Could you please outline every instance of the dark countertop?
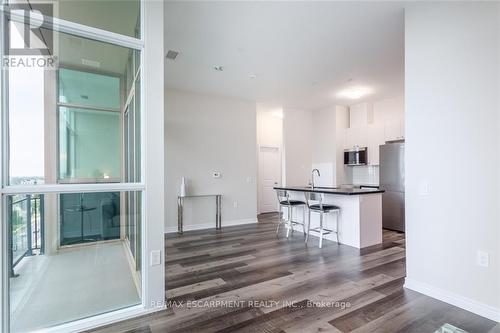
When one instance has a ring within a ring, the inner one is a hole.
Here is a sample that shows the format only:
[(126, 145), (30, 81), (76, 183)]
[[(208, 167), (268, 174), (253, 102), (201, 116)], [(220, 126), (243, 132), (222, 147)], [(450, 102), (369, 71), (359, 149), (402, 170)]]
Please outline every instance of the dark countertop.
[(359, 187), (374, 188), (378, 189), (380, 186), (381, 185), (371, 184), (357, 184), (353, 186)]
[(302, 192), (311, 192), (327, 194), (348, 195), (362, 195), (369, 194), (382, 193), (385, 191), (380, 189), (372, 188), (365, 188), (361, 189), (357, 188), (344, 188), (322, 187), (317, 187), (313, 188), (306, 186), (290, 186), (288, 187), (274, 187), (274, 189)]

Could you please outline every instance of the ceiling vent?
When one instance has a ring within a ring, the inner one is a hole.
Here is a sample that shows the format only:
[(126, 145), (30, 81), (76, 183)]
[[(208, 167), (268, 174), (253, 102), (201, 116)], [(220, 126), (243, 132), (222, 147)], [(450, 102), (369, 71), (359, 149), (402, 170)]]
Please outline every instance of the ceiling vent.
[(171, 50), (170, 49), (167, 53), (166, 58), (173, 61), (176, 59), (179, 54), (179, 52)]

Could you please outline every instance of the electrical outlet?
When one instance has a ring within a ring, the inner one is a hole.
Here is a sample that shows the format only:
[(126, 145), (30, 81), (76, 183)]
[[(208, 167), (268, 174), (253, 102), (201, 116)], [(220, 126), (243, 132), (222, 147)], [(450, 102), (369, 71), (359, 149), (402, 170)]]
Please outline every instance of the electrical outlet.
[(238, 208), (238, 201), (234, 201), (233, 203), (233, 207), (236, 208)]
[(150, 265), (153, 266), (160, 265), (161, 263), (161, 250), (154, 250), (150, 252)]
[(477, 265), (483, 267), (489, 267), (489, 253), (482, 251), (477, 251), (477, 255), (476, 262), (477, 260)]

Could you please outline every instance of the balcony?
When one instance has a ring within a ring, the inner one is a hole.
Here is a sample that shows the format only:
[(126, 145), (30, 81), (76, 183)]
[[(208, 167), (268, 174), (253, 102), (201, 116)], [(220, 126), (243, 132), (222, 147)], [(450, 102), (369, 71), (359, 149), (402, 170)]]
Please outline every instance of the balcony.
[(102, 193), (75, 193), (35, 195), (17, 195), (8, 197), (9, 203), (10, 257), (10, 304), (12, 332), (26, 332), (108, 312), (141, 303), (141, 286), (140, 261), (136, 261), (136, 254), (140, 246), (135, 239), (138, 226), (128, 208), (136, 193), (104, 192)]

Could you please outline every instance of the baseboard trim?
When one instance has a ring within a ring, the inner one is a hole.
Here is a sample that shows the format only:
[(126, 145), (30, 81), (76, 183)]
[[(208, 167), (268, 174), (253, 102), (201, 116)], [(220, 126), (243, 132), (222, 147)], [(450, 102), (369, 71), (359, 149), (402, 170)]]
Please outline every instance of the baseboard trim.
[(425, 295), (453, 305), (481, 316), (500, 323), (500, 309), (488, 305), (463, 296), (457, 294), (431, 285), (408, 278), (405, 278), (404, 288), (410, 289)]
[[(234, 226), (241, 225), (258, 223), (257, 217), (253, 219), (242, 219), (234, 220), (222, 221), (222, 227)], [(184, 231), (192, 231), (197, 230), (214, 229), (215, 227), (215, 222), (211, 222), (213, 223), (207, 223), (192, 225), (185, 225), (184, 227)], [(165, 233), (172, 233), (177, 232), (177, 226), (169, 226), (165, 227)]]
[(164, 307), (156, 307), (148, 309), (144, 308), (142, 304), (135, 306), (106, 313), (92, 317), (82, 319), (72, 322), (44, 329), (34, 331), (34, 333), (54, 333), (77, 332), (90, 330), (109, 325), (121, 321), (130, 319), (164, 310)]

